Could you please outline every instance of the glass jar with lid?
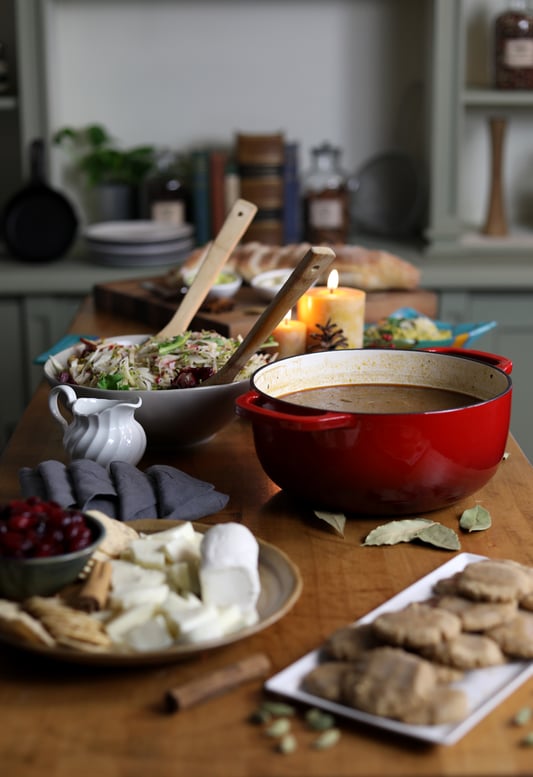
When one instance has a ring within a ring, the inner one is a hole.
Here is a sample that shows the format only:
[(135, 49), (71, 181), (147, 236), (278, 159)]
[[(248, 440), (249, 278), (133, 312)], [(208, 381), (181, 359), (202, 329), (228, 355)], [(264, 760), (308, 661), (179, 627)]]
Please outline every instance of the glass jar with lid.
[(171, 223), (179, 227), (186, 222), (186, 212), (188, 195), (185, 180), (185, 173), (178, 157), (172, 150), (165, 149), (158, 152), (155, 163), (155, 169), (145, 180), (143, 184), (142, 201), (142, 211), (144, 217), (155, 221)]
[(527, 5), (525, 0), (510, 0), (507, 9), (496, 17), (494, 24), (494, 76), (496, 88), (501, 89), (516, 90), (521, 89), (528, 90), (533, 89), (533, 14)]
[(314, 244), (327, 243), (346, 243), (349, 231), (349, 194), (347, 176), (341, 167), (341, 150), (326, 142), (311, 150), (312, 161), (310, 169), (304, 177), (302, 182), (304, 210), (305, 240)]

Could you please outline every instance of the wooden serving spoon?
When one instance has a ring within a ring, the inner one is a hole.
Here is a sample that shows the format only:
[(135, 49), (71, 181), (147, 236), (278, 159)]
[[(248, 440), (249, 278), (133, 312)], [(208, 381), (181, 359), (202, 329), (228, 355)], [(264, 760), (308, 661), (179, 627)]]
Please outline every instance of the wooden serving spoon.
[(229, 212), (218, 234), (210, 245), (204, 258), (187, 292), (175, 313), (166, 326), (156, 334), (154, 338), (169, 338), (179, 335), (186, 331), (217, 278), (221, 270), (253, 219), (257, 211), (257, 206), (250, 202), (239, 198)]
[(310, 248), (279, 291), (259, 318), (241, 344), (224, 365), (213, 375), (200, 385), (217, 385), (230, 383), (245, 365), (249, 359), (271, 334), (273, 330), (293, 307), (299, 299), (335, 259), (335, 253), (331, 248), (323, 246)]

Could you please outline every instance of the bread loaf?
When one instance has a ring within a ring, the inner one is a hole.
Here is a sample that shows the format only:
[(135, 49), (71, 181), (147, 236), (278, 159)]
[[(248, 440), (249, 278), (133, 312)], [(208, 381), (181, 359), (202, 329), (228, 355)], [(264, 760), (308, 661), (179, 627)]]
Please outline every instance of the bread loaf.
[[(341, 285), (354, 287), (369, 291), (378, 291), (392, 289), (412, 290), (418, 287), (421, 272), (411, 263), (383, 250), (373, 250), (354, 245), (331, 245), (337, 257), (330, 269), (335, 268), (339, 271), (339, 281)], [(232, 254), (226, 266), (239, 272), (248, 283), (259, 273), (269, 270), (295, 267), (310, 247), (310, 243), (291, 244), (283, 246), (273, 246), (255, 242), (250, 242), (239, 245)], [(190, 254), (182, 268), (186, 270), (194, 270), (201, 264), (205, 251), (205, 247), (201, 247)], [(326, 284), (328, 271), (325, 277), (319, 279), (319, 284)]]

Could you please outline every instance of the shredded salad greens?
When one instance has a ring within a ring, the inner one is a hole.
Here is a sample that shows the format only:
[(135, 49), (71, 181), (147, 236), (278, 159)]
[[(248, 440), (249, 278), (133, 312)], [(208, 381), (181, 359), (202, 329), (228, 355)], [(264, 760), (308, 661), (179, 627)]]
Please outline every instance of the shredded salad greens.
[(396, 342), (415, 344), (422, 341), (436, 341), (452, 337), (452, 330), (439, 328), (436, 323), (426, 316), (408, 317), (390, 316), (373, 325), (369, 325), (365, 330), (365, 346), (380, 345), (388, 345)]
[[(159, 390), (175, 388), (187, 388), (199, 385), (220, 369), (238, 347), (243, 338), (227, 338), (213, 331), (187, 332), (169, 339), (149, 338), (146, 342), (139, 344), (128, 344), (81, 338), (80, 343), (69, 357), (66, 368), (57, 362), (53, 363), (59, 382), (111, 390)], [(269, 356), (257, 353), (248, 362), (244, 369), (234, 379), (240, 380), (249, 376), (259, 367), (269, 361)]]

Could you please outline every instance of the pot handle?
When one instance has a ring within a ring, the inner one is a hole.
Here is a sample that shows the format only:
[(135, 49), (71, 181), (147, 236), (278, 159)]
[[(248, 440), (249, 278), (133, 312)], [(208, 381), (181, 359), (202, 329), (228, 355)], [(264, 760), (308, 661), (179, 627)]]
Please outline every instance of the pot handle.
[(236, 398), (236, 412), (239, 416), (253, 420), (259, 416), (261, 420), (283, 428), (298, 431), (323, 431), (333, 429), (346, 428), (354, 425), (357, 421), (353, 414), (328, 412), (311, 415), (300, 415), (287, 413), (274, 409), (264, 407), (260, 404), (261, 396), (258, 392), (251, 390)]
[(511, 374), (513, 366), (512, 361), (506, 357), (497, 354), (481, 351), (461, 348), (447, 347), (424, 348), (424, 350), (428, 352), (469, 357), (500, 369), (507, 374)]

